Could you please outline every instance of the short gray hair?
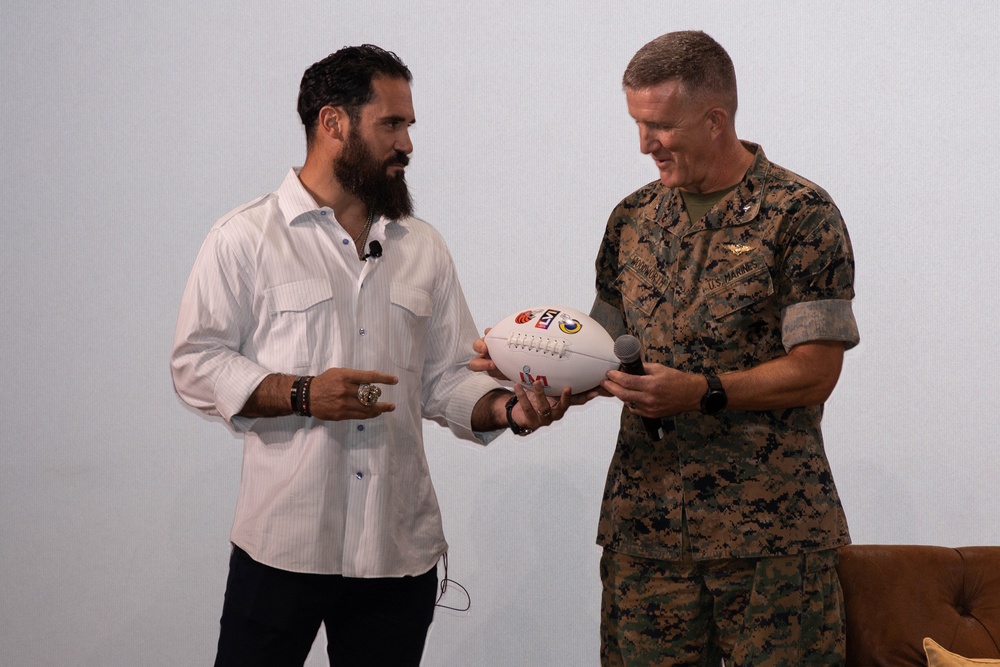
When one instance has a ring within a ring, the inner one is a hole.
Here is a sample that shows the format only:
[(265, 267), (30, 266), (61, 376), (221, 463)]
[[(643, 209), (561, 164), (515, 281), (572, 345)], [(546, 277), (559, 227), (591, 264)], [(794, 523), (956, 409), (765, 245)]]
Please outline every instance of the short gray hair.
[(635, 54), (626, 68), (622, 81), (624, 89), (638, 90), (647, 89), (672, 80), (679, 80), (684, 90), (693, 97), (699, 99), (714, 98), (719, 100), (731, 114), (735, 114), (738, 102), (737, 85), (734, 66), (730, 57), (723, 47), (711, 37), (702, 31), (681, 31), (664, 34), (647, 43)]

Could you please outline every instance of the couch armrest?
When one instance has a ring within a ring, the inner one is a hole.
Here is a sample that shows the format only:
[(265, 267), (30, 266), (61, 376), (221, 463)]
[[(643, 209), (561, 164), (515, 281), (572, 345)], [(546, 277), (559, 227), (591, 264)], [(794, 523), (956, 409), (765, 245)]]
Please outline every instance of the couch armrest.
[(850, 545), (840, 549), (838, 571), (844, 593), (847, 622), (847, 663), (849, 667), (927, 667), (921, 641), (927, 635), (952, 652), (975, 658), (1000, 658), (1000, 546), (950, 548), (918, 545)]

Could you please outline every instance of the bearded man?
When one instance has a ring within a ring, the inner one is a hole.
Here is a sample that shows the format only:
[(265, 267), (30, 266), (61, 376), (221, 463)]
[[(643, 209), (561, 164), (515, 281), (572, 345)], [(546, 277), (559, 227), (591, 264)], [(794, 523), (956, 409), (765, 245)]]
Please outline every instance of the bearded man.
[(231, 540), (232, 550), (216, 665), (303, 665), (322, 622), (332, 665), (418, 665), (435, 607), (438, 562), (448, 549), (422, 443), (422, 418), (433, 419), (460, 437), (485, 444), (507, 426), (520, 435), (561, 418), (571, 402), (568, 392), (557, 399), (546, 397), (540, 384), (527, 391), (516, 385), (513, 393), (467, 367), (477, 335), (447, 247), (433, 227), (415, 217), (403, 173), (413, 149), (408, 130), (415, 121), (408, 69), (395, 54), (371, 45), (344, 48), (310, 67), (302, 79), (297, 107), (308, 138), (305, 165), (290, 171), (278, 189), (224, 216), (213, 226), (195, 262), (182, 299), (171, 363), (175, 390), (186, 403), (229, 424), (244, 440), (243, 470)]

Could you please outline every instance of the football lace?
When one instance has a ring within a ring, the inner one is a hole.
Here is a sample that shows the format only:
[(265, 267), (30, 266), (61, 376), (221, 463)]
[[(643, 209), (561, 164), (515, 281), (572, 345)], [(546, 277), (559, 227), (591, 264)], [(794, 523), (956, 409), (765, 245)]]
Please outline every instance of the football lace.
[(507, 343), (508, 347), (520, 348), (528, 351), (551, 355), (560, 358), (564, 356), (566, 351), (567, 346), (566, 341), (521, 333), (513, 332), (508, 336)]

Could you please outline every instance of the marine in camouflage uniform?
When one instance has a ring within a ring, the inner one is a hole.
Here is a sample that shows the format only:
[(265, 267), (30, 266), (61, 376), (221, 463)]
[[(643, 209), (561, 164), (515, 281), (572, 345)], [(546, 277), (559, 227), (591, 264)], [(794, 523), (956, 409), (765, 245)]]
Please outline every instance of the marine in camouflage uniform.
[[(617, 446), (609, 469), (597, 540), (605, 549), (601, 572), (605, 585), (602, 652), (605, 665), (717, 664), (724, 654), (730, 665), (823, 665), (843, 663), (843, 639), (823, 628), (843, 626), (835, 548), (850, 542), (848, 528), (824, 449), (820, 426), (822, 405), (767, 411), (726, 410), (712, 417), (693, 410), (662, 419), (665, 437), (654, 443), (637, 415), (623, 408)], [(597, 262), (598, 303), (593, 313), (612, 333), (628, 332), (641, 341), (645, 361), (704, 376), (746, 370), (783, 356), (796, 345), (812, 341), (841, 341), (847, 349), (859, 341), (851, 306), (854, 270), (850, 240), (837, 207), (823, 189), (767, 160), (759, 146), (743, 142), (754, 158), (742, 181), (701, 219), (690, 220), (680, 191), (654, 181), (623, 200), (610, 217)], [(681, 599), (682, 586), (661, 588), (664, 582), (689, 580), (699, 576), (709, 590)], [(704, 606), (711, 623), (681, 628), (699, 617), (696, 612)], [(808, 605), (820, 610), (801, 627), (798, 619)]]

